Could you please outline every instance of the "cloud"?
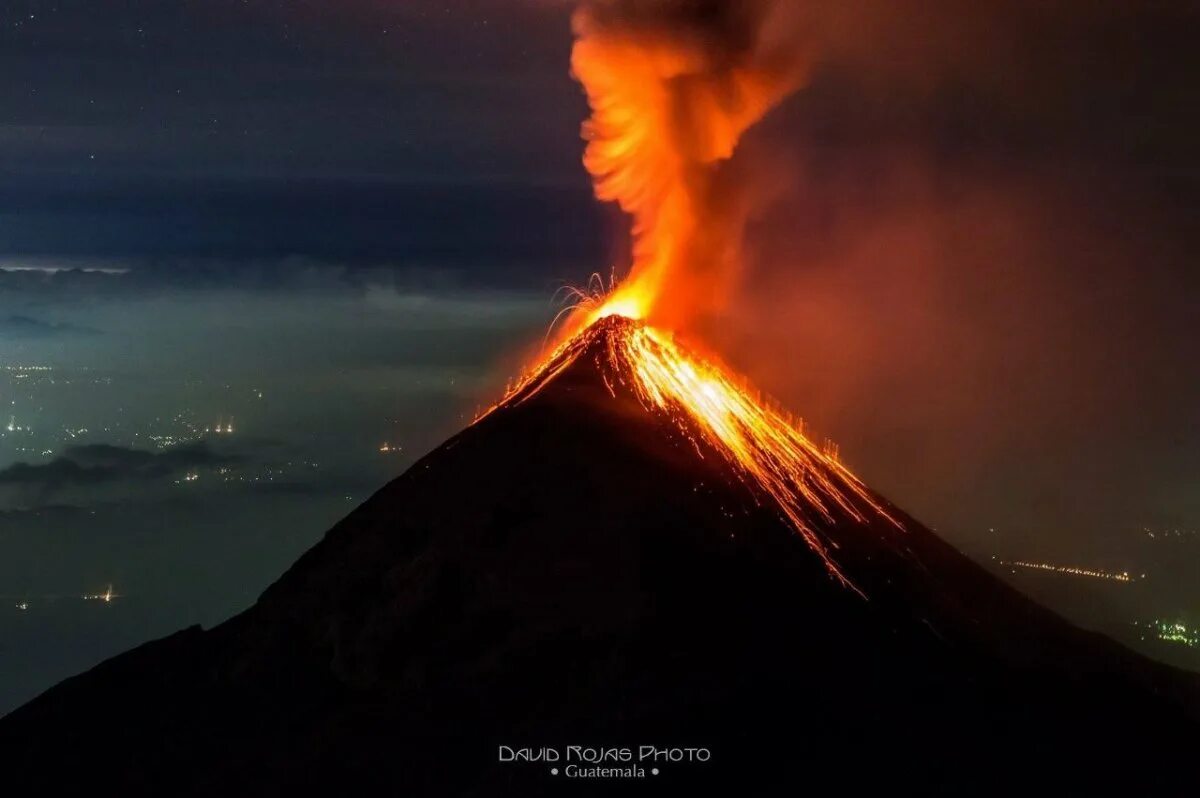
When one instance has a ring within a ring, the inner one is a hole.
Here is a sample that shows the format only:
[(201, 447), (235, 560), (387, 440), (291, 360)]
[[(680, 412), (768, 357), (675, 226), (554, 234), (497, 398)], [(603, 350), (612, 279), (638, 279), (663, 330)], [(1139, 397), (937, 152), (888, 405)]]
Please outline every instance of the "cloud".
[(0, 335), (8, 339), (35, 339), (40, 340), (72, 336), (91, 336), (100, 334), (99, 330), (89, 327), (66, 323), (51, 322), (24, 315), (15, 314), (0, 318)]
[(198, 443), (173, 448), (157, 453), (103, 444), (69, 447), (62, 455), (43, 465), (17, 463), (0, 471), (0, 485), (19, 486), (52, 490), (70, 487), (90, 486), (129, 481), (162, 479), (195, 468), (235, 464), (244, 461), (241, 456), (214, 452), (207, 444)]

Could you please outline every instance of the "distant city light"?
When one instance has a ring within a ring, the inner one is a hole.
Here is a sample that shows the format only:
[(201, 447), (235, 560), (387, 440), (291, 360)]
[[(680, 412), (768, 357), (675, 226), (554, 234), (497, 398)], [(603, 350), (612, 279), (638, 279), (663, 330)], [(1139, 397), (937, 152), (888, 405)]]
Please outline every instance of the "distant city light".
[(1192, 648), (1200, 648), (1200, 629), (1189, 627), (1184, 623), (1177, 621), (1155, 620), (1146, 624), (1134, 624), (1138, 626), (1147, 628), (1160, 640), (1183, 645)]
[(223, 419), (219, 419), (214, 427), (211, 428), (211, 431), (216, 434), (233, 434), (234, 432), (233, 418), (231, 417), (227, 422)]
[(86, 594), (80, 597), (86, 601), (101, 601), (105, 603), (111, 603), (112, 600), (121, 596), (114, 592), (112, 584), (109, 584), (105, 592), (98, 594)]
[(1000, 565), (1036, 570), (1122, 582), (1132, 582), (1135, 578), (1125, 571), (1119, 572), (1111, 572), (1102, 570), (1035, 562), (1017, 561), (1007, 561), (1001, 560)]
[(1166, 529), (1154, 529), (1147, 527), (1143, 527), (1141, 531), (1151, 539), (1159, 540), (1180, 539), (1195, 539), (1200, 536), (1200, 531), (1193, 529), (1182, 529), (1178, 528)]

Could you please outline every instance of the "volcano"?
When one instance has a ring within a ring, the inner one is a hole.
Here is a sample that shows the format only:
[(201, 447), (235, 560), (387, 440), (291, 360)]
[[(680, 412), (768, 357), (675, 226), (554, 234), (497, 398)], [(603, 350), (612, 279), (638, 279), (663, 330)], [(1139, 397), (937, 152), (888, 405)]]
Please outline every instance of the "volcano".
[[(192, 628), (121, 655), (48, 691), (0, 721), (0, 750), (8, 781), (44, 794), (184, 795), (385, 794), (424, 795), (520, 795), (636, 791), (670, 794), (753, 795), (872, 791), (969, 793), (1157, 791), (1179, 795), (1196, 787), (1190, 760), (1200, 728), (1200, 679), (1151, 662), (1098, 635), (1078, 629), (1008, 587), (850, 476), (830, 455), (801, 451), (811, 492), (789, 509), (735, 462), (694, 419), (648, 397), (631, 361), (615, 356), (642, 327), (615, 315), (596, 322), (488, 414), (420, 461), (333, 528), (246, 612), (210, 630)], [(581, 777), (589, 750), (616, 775)]]

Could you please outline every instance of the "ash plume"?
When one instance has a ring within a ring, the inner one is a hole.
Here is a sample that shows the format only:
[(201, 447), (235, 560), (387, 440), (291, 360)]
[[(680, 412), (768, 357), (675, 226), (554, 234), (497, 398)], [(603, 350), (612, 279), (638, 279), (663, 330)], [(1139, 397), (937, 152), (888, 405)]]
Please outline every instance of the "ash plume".
[(616, 202), (633, 217), (633, 264), (627, 277), (607, 303), (615, 312), (678, 328), (719, 308), (737, 271), (745, 210), (744, 198), (734, 185), (723, 184), (720, 166), (733, 155), (744, 132), (805, 82), (811, 60), (802, 40), (800, 23), (790, 4), (773, 0), (592, 0), (578, 7), (573, 22), (576, 38), (572, 59), (573, 73), (587, 93), (593, 115), (584, 125), (585, 163), (601, 200)]

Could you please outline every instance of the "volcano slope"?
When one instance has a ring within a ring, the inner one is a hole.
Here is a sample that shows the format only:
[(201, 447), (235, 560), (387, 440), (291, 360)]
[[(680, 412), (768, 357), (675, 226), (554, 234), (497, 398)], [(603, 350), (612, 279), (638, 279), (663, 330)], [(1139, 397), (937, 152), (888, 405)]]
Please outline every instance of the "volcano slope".
[[(0, 722), (0, 756), (7, 781), (51, 795), (70, 788), (117, 795), (266, 795), (299, 794), (516, 795), (636, 791), (660, 794), (795, 795), (798, 791), (1006, 793), (1049, 790), (1191, 794), (1200, 692), (1195, 676), (1147, 661), (1101, 636), (1078, 630), (1001, 583), (910, 518), (888, 507), (904, 529), (879, 516), (823, 524), (837, 564), (864, 596), (834, 580), (818, 555), (716, 453), (694, 443), (678, 423), (645, 407), (604, 368), (606, 340), (630, 321), (603, 320), (551, 374), (424, 458), (331, 530), (246, 612), (209, 631), (193, 628), (119, 656), (54, 688)], [(501, 762), (498, 747), (572, 746), (707, 747), (708, 763), (644, 762), (644, 779), (568, 780), (545, 763)]]

